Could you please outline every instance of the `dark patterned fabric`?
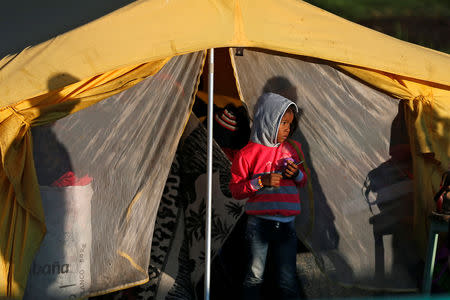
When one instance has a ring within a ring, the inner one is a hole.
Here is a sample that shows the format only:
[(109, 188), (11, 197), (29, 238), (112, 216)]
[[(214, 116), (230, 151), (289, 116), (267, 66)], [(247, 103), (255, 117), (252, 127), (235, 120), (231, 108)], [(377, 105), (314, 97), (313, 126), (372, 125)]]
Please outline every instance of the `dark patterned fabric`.
[[(98, 297), (102, 299), (144, 299), (185, 300), (202, 299), (202, 295), (197, 292), (196, 286), (201, 286), (204, 274), (205, 222), (206, 174), (206, 157), (207, 131), (194, 115), (190, 120), (184, 135), (181, 140), (167, 180), (157, 215), (152, 243), (150, 265), (148, 270), (150, 279), (148, 283), (129, 289)], [(228, 187), (231, 163), (219, 146), (214, 142), (213, 151), (213, 186), (212, 227), (212, 258), (216, 257), (227, 238), (243, 213), (243, 203), (232, 199)]]

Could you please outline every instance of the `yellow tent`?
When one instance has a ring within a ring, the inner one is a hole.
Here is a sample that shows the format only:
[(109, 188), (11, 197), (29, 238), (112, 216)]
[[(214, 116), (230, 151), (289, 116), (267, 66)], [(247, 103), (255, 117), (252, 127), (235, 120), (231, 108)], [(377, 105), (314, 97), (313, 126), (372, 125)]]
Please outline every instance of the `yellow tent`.
[[(0, 189), (2, 208), (0, 222), (0, 296), (22, 297), (33, 257), (45, 233), (45, 220), (33, 163), (30, 127), (46, 124), (81, 110), (107, 97), (120, 92), (155, 74), (173, 57), (211, 48), (228, 47), (252, 47), (319, 59), (394, 97), (407, 100), (406, 122), (410, 135), (414, 166), (415, 215), (414, 226), (420, 237), (425, 235), (424, 222), (433, 205), (432, 196), (438, 188), (440, 176), (450, 163), (450, 56), (446, 54), (401, 41), (345, 20), (301, 1), (285, 0), (249, 0), (245, 1), (207, 0), (172, 1), (165, 0), (143, 1), (135, 2), (78, 28), (15, 54), (9, 55), (0, 60), (0, 148), (2, 159), (0, 170)], [(48, 82), (52, 77), (53, 85), (49, 87)]]

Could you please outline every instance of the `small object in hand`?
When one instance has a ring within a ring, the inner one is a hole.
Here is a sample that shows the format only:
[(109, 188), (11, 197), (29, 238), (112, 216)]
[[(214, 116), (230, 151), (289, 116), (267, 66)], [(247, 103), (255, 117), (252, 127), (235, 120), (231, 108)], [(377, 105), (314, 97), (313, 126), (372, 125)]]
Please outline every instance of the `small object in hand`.
[[(298, 165), (302, 163), (294, 163), (296, 162), (292, 159), (288, 159), (290, 160), (286, 160), (286, 167), (284, 171), (283, 177), (286, 178), (291, 179), (297, 176), (299, 171), (298, 169)], [(287, 171), (288, 171), (293, 174), (288, 174)]]

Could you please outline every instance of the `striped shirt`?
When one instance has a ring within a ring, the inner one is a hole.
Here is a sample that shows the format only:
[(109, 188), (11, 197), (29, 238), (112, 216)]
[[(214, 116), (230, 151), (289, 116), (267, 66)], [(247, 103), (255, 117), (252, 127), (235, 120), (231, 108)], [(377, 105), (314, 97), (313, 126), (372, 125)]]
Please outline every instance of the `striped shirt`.
[[(294, 147), (287, 142), (281, 144), (274, 147), (265, 146), (257, 143), (251, 142), (238, 152), (233, 161), (231, 170), (232, 176), (229, 187), (235, 199), (244, 199), (249, 198), (245, 206), (246, 213), (252, 215), (285, 217), (298, 215), (301, 209), (299, 196), (297, 188), (304, 185), (307, 179), (302, 164), (299, 168), (300, 173), (296, 178), (290, 179), (281, 179), (280, 187), (261, 187), (258, 183), (258, 178), (266, 174), (275, 173), (283, 173), (288, 159), (296, 163), (301, 162)], [(299, 143), (296, 143), (301, 152), (301, 147)]]

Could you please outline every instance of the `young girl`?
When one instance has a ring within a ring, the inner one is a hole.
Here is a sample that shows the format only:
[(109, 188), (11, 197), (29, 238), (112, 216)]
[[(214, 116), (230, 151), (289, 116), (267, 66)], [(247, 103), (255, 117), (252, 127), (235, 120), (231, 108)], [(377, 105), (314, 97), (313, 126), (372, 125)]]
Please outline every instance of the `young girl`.
[(250, 141), (235, 157), (231, 169), (232, 177), (230, 183), (230, 189), (235, 199), (242, 199), (249, 198), (245, 206), (245, 211), (248, 216), (246, 228), (246, 240), (248, 252), (248, 262), (246, 274), (243, 285), (243, 299), (261, 299), (261, 288), (268, 250), (272, 250), (277, 282), (280, 289), (280, 299), (298, 299), (299, 295), (298, 284), (296, 272), (296, 253), (297, 242), (294, 222), (295, 216), (300, 213), (300, 201), (297, 187), (306, 184), (306, 174), (297, 151), (301, 151), (301, 145), (294, 141), (296, 148), (287, 140), (292, 132), (298, 110), (295, 103), (277, 94), (267, 93), (260, 97), (256, 106)]

